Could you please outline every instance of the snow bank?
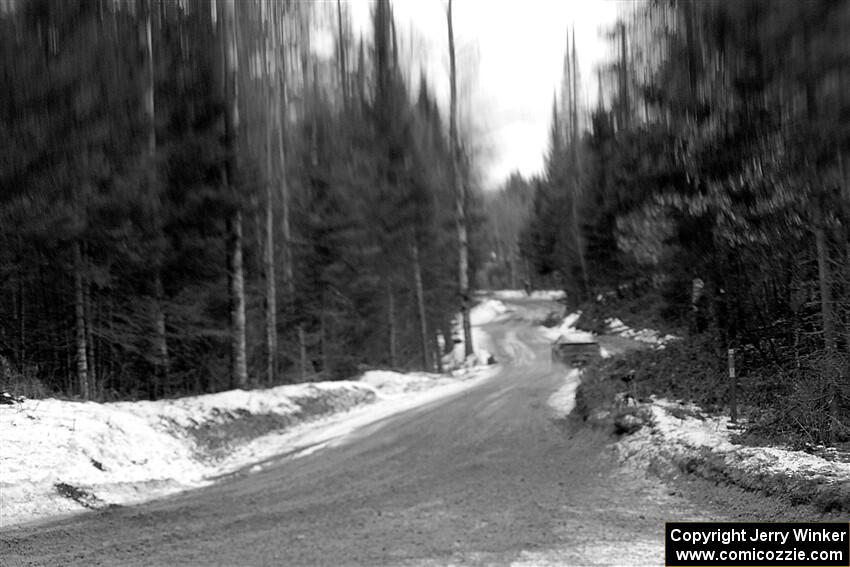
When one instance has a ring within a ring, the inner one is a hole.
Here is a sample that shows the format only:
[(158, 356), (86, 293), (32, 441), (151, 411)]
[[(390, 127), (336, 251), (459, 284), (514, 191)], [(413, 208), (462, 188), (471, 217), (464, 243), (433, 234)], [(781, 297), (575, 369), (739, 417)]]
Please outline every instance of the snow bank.
[(561, 290), (540, 290), (536, 291), (532, 291), (531, 298), (536, 299), (553, 300), (557, 300), (564, 299), (566, 296), (565, 292)]
[(490, 366), (496, 362), (491, 353), (494, 349), (490, 336), (482, 327), (487, 324), (503, 320), (514, 310), (498, 300), (488, 299), (473, 307), (470, 311), (471, 330), (474, 353), (467, 358), (465, 354), (464, 337), (460, 315), (456, 316), (453, 325), (454, 346), (451, 352), (445, 355), (442, 360), (444, 370), (456, 376), (475, 369)]
[(207, 425), (227, 423), (245, 414), (258, 415), (264, 414), (285, 415), (294, 415), (302, 412), (302, 405), (309, 400), (321, 399), (328, 404), (327, 412), (342, 411), (360, 403), (374, 400), (374, 393), (356, 381), (334, 381), (297, 384), (259, 390), (232, 390), (219, 393), (152, 402), (121, 402), (103, 405), (123, 410), (154, 422), (185, 428), (195, 427), (202, 423)]
[(577, 388), (580, 382), (581, 372), (579, 369), (571, 368), (564, 377), (564, 384), (548, 398), (547, 404), (556, 419), (564, 419), (571, 413), (575, 406), (575, 398)]
[(504, 317), (510, 310), (504, 303), (496, 299), (488, 299), (473, 307), (470, 311), (470, 322), (472, 326), (479, 326), (494, 322)]
[(488, 294), (497, 299), (505, 299), (509, 300), (514, 299), (524, 299), (529, 297), (527, 293), (523, 290), (517, 290), (510, 289), (506, 290), (495, 290)]
[(457, 380), (439, 374), (421, 373), (410, 373), (406, 374), (390, 371), (379, 370), (367, 372), (360, 378), (359, 382), (373, 387), (379, 392), (381, 397), (390, 397), (411, 392), (417, 392), (457, 382)]
[(633, 330), (626, 325), (618, 318), (609, 318), (605, 320), (609, 334), (616, 335), (653, 345), (659, 348), (664, 348), (665, 344), (673, 340), (678, 340), (681, 338), (671, 334), (661, 335), (657, 330), (649, 329)]
[[(314, 450), (318, 446), (304, 435), (314, 435), (332, 420), (339, 436), (374, 415), (386, 416), (468, 387), (487, 376), (481, 369), (463, 372), (461, 379), (422, 373), (404, 374), (385, 371), (367, 372), (360, 381), (319, 382), (248, 391), (239, 390), (170, 400), (109, 403), (78, 402), (55, 400), (27, 400), (19, 404), (0, 407), (0, 527), (93, 508), (129, 504), (208, 484), (214, 479), (255, 462), (285, 453), (307, 441)], [(357, 423), (346, 421), (352, 412), (357, 413)]]
[(563, 336), (569, 342), (594, 342), (596, 339), (592, 333), (580, 330), (574, 327), (581, 315), (581, 310), (567, 315), (559, 326), (551, 328), (541, 327), (541, 332), (549, 341), (554, 341)]
[(645, 413), (649, 425), (622, 439), (616, 446), (621, 460), (641, 467), (667, 473), (683, 470), (701, 475), (712, 480), (720, 480), (771, 494), (782, 494), (800, 502), (814, 502), (823, 508), (850, 511), (850, 464), (825, 459), (804, 452), (772, 447), (752, 447), (733, 444), (732, 439), (735, 430), (728, 417), (705, 415), (697, 406), (656, 399), (651, 403), (639, 405), (638, 411)]
[(540, 290), (532, 291), (530, 295), (523, 290), (498, 290), (491, 292), (492, 297), (499, 299), (526, 299), (557, 300), (563, 299), (566, 293), (562, 290)]
[(292, 385), (263, 390), (245, 391), (241, 390), (170, 400), (109, 403), (79, 402), (55, 400), (30, 400), (0, 409), (0, 491), (2, 498), (0, 509), (0, 526), (83, 508), (130, 503), (179, 490), (204, 485), (209, 477), (222, 473), (218, 464), (235, 442), (266, 433), (270, 429), (287, 427), (376, 400), (376, 387), (348, 381)]

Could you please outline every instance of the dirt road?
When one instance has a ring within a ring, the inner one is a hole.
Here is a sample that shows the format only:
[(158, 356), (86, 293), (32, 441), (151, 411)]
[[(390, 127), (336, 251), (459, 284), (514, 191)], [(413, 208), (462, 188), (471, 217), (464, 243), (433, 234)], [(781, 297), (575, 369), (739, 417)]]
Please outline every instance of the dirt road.
[(619, 471), (599, 434), (575, 427), (554, 415), (546, 400), (565, 383), (566, 368), (550, 363), (549, 349), (533, 322), (554, 305), (541, 301), (511, 301), (515, 313), (507, 320), (487, 325), (502, 370), (491, 379), (456, 396), (374, 423), (336, 445), (297, 459), (283, 459), (258, 473), (238, 474), (214, 486), (136, 507), (118, 508), (49, 524), (0, 532), (0, 562), (4, 565), (510, 565), (663, 564), (663, 522), (686, 519), (722, 519), (723, 514), (694, 504), (657, 483)]

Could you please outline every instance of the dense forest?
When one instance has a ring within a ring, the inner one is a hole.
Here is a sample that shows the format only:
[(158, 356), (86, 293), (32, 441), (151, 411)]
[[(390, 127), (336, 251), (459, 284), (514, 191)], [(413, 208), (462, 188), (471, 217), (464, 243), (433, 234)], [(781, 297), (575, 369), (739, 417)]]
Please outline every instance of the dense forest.
[(150, 398), (297, 381), (351, 377), (364, 367), (438, 370), (444, 349), (451, 349), (454, 315), (469, 308), (469, 270), (477, 260), (469, 244), (476, 231), (466, 210), (476, 203), (472, 160), (458, 126), (450, 2), (446, 28), (451, 48), (451, 115), (442, 116), (426, 75), (405, 55), (388, 0), (372, 4), (372, 38), (357, 37), (347, 3), (247, 0), (6, 0), (0, 2), (0, 365), (4, 385), (26, 395), (61, 393), (86, 399)]
[(705, 374), (702, 401), (729, 402), (724, 380), (726, 349), (737, 349), (747, 402), (772, 408), (774, 430), (784, 422), (810, 440), (850, 438), (850, 3), (843, 1), (776, 2), (771, 0), (681, 0), (635, 4), (608, 33), (612, 61), (598, 71), (599, 91), (594, 102), (582, 100), (574, 39), (567, 44), (562, 85), (553, 101), (550, 142), (544, 174), (527, 182), (533, 189), (531, 212), (516, 243), (535, 274), (558, 279), (574, 305), (593, 309), (634, 289), (660, 296), (660, 314), (671, 324), (678, 324), (705, 348), (682, 359), (678, 374)]
[[(347, 378), (368, 367), (437, 370), (456, 337), (457, 313), (470, 350), (471, 288), (563, 288), (570, 307), (590, 312), (632, 294), (657, 297), (658, 316), (690, 337), (689, 372), (721, 375), (727, 349), (738, 352), (744, 402), (767, 407), (812, 440), (850, 438), (850, 3), (845, 1), (691, 0), (634, 2), (625, 7), (620, 21), (606, 31), (612, 58), (595, 72), (596, 96), (586, 95), (573, 31), (566, 34), (561, 85), (553, 95), (545, 170), (531, 178), (513, 174), (497, 192), (479, 192), (472, 144), (459, 129), (451, 1), (446, 6), (451, 94), (447, 113), (398, 33), (389, 0), (373, 2), (371, 38), (356, 32), (347, 2), (236, 0), (0, 0), (0, 375), (3, 385), (29, 395), (60, 393), (87, 399), (150, 398), (306, 380)], [(701, 401), (728, 402), (726, 385), (706, 387)]]

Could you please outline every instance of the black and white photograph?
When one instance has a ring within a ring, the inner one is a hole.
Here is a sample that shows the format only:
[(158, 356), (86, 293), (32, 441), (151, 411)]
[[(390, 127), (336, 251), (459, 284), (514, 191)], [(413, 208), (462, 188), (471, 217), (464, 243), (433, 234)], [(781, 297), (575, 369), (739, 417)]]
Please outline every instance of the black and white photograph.
[(850, 0), (0, 0), (0, 566), (372, 567), (747, 566), (850, 567)]

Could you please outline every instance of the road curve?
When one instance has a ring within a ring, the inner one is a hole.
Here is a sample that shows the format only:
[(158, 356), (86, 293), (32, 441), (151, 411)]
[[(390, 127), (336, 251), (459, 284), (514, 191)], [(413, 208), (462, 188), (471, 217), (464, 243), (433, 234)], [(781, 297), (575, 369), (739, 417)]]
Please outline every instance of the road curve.
[(535, 321), (554, 305), (543, 301), (514, 300), (508, 319), (487, 325), (501, 369), (495, 376), (475, 387), (426, 406), (381, 420), (356, 432), (347, 441), (297, 459), (283, 459), (259, 472), (235, 475), (213, 486), (143, 505), (87, 514), (66, 520), (0, 533), (0, 564), (9, 565), (512, 565), (663, 564), (663, 521), (704, 518), (687, 500), (669, 494), (661, 485), (618, 470), (600, 434), (576, 428), (554, 414), (546, 400), (565, 383), (566, 368), (551, 364), (547, 343), (538, 332)]

